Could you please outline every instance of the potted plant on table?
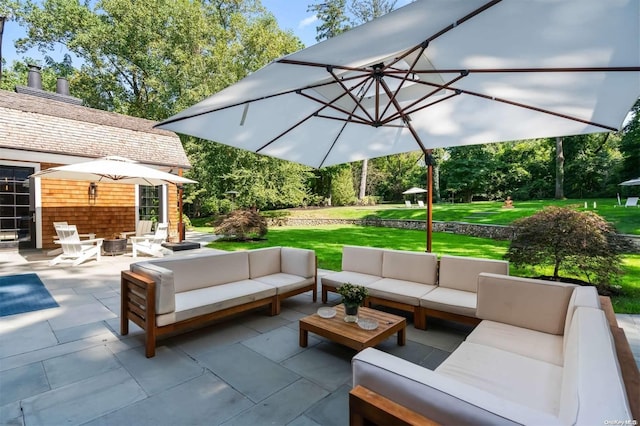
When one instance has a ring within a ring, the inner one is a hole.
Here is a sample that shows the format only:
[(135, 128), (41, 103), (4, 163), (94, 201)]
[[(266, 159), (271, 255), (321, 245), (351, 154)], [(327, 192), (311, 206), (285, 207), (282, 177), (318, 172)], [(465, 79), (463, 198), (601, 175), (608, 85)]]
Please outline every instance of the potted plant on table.
[(357, 322), (358, 307), (362, 305), (365, 300), (368, 296), (368, 291), (366, 287), (349, 283), (345, 283), (336, 290), (342, 297), (342, 301), (344, 305), (346, 317), (343, 319), (347, 322)]

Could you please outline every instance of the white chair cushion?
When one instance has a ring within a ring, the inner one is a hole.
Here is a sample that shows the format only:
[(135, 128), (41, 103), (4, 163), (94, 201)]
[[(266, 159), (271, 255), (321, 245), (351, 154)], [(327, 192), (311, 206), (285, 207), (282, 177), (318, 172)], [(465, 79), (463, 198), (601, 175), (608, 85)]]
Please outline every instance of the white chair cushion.
[(463, 342), (436, 370), (436, 372), (493, 394), (497, 396), (553, 415), (557, 415), (560, 403), (560, 390), (562, 382), (562, 367), (491, 347), (473, 343)]
[(483, 272), (508, 275), (509, 271), (509, 267), (508, 262), (497, 260), (444, 255), (440, 259), (438, 284), (440, 287), (472, 292), (477, 292), (478, 275)]
[(252, 280), (243, 280), (214, 286), (206, 288), (202, 288), (175, 294), (176, 311), (163, 315), (156, 316), (156, 325), (163, 326), (209, 313), (215, 312), (261, 299), (271, 297), (276, 295), (276, 288), (267, 284)]
[(275, 287), (277, 290), (277, 294), (281, 294), (290, 291), (295, 290), (313, 283), (314, 281), (313, 277), (309, 278), (299, 277), (301, 276), (282, 273), (278, 273), (255, 278), (256, 281)]
[(420, 306), (420, 297), (437, 288), (435, 285), (430, 285), (388, 278), (384, 278), (368, 285), (369, 295), (406, 304), (416, 306)]
[(281, 272), (306, 278), (313, 278), (316, 272), (315, 252), (312, 250), (285, 247), (281, 247)]
[(249, 261), (249, 277), (252, 279), (281, 272), (281, 247), (271, 247), (269, 248), (257, 249), (248, 251)]
[(320, 277), (320, 279), (322, 284), (330, 287), (337, 288), (348, 282), (357, 285), (368, 287), (372, 283), (381, 279), (381, 276), (375, 276), (349, 271), (343, 271), (330, 274)]
[(561, 336), (540, 332), (524, 328), (487, 320), (483, 320), (465, 340), (467, 342), (481, 344), (525, 356), (542, 361), (551, 363), (563, 367), (563, 337)]
[(175, 298), (174, 275), (171, 270), (150, 262), (139, 262), (130, 265), (130, 270), (135, 273), (140, 274), (152, 280), (156, 283), (156, 302), (155, 304), (156, 314), (166, 314), (175, 311)]
[(343, 246), (342, 261), (342, 270), (355, 272), (370, 275), (382, 277), (383, 250), (377, 248), (353, 246)]
[(382, 277), (431, 285), (436, 285), (437, 281), (437, 270), (438, 268), (437, 257), (434, 253), (415, 252), (391, 250), (385, 250), (383, 254), (382, 273)]
[(572, 318), (576, 308), (580, 306), (585, 307), (590, 307), (600, 309), (601, 307), (599, 296), (595, 286), (577, 286), (574, 290), (569, 301), (566, 316), (564, 328), (564, 345), (565, 349), (570, 326), (572, 322)]
[(427, 293), (420, 298), (420, 306), (427, 308), (471, 317), (476, 317), (476, 304), (477, 296), (475, 292), (470, 292), (446, 288), (437, 287), (432, 291)]

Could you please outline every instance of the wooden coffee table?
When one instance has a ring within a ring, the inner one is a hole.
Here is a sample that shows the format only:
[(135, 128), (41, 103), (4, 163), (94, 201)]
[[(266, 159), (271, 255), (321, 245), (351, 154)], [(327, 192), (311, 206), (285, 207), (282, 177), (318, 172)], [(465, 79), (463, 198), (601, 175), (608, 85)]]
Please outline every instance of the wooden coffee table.
[(308, 343), (308, 332), (312, 332), (338, 343), (359, 351), (363, 349), (377, 345), (397, 332), (397, 345), (404, 346), (406, 342), (406, 318), (363, 307), (359, 308), (358, 317), (378, 320), (378, 327), (374, 330), (363, 330), (355, 323), (348, 323), (344, 321), (344, 305), (335, 306), (336, 314), (333, 318), (326, 319), (321, 317), (316, 313), (299, 320), (299, 343), (301, 347), (306, 347)]

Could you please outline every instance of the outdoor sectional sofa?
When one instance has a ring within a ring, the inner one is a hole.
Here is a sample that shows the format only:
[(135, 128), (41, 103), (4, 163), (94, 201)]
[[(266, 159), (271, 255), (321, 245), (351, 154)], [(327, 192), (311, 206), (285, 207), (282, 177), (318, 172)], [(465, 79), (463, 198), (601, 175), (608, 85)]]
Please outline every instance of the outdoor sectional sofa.
[(317, 297), (317, 268), (315, 251), (284, 247), (274, 247), (262, 249), (223, 253), (217, 252), (146, 261), (131, 264), (129, 271), (121, 271), (121, 335), (128, 335), (129, 319), (145, 331), (146, 357), (155, 356), (156, 338), (166, 334), (190, 329), (205, 323), (255, 308), (269, 306), (271, 315), (279, 314), (281, 300), (311, 290), (314, 303)]
[[(637, 394), (627, 396), (616, 349), (617, 341), (594, 288), (483, 273), (479, 276), (477, 315), (482, 321), (459, 347), (437, 368), (433, 371), (372, 348), (362, 351), (353, 358), (353, 387), (350, 397), (351, 425), (361, 424), (365, 420), (380, 424), (409, 424), (402, 421), (421, 423), (430, 420), (442, 424), (611, 424), (615, 421), (624, 422), (633, 419), (629, 404)], [(637, 381), (637, 368), (631, 359)]]
[(369, 292), (368, 305), (382, 305), (413, 313), (415, 328), (426, 329), (426, 317), (436, 317), (476, 325), (481, 321), (476, 317), (477, 282), (479, 273), (484, 272), (508, 275), (509, 266), (507, 261), (443, 255), (438, 261), (437, 254), (353, 246), (343, 246), (342, 271), (326, 275), (321, 277), (323, 303), (327, 303), (328, 291), (335, 292), (338, 287), (347, 282), (367, 287)]

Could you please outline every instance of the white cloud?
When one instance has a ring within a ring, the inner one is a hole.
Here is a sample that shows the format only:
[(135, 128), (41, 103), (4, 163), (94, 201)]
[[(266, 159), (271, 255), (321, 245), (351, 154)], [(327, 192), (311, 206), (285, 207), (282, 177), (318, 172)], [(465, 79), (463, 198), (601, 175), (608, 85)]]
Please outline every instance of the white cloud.
[(299, 22), (298, 27), (299, 29), (304, 28), (315, 23), (318, 19), (316, 15), (313, 15), (306, 18)]

